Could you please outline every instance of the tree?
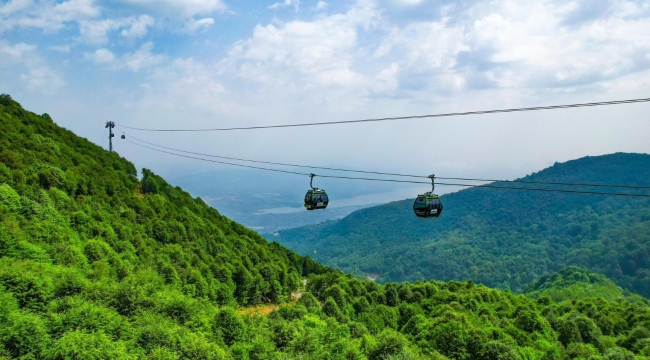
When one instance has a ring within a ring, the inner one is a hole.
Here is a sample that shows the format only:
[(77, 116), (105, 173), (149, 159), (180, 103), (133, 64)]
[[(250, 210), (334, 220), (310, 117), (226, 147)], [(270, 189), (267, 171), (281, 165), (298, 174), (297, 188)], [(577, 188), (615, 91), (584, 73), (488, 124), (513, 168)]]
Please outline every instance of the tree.
[(230, 346), (235, 342), (244, 340), (247, 335), (247, 329), (245, 324), (240, 317), (236, 314), (234, 310), (227, 308), (223, 308), (218, 314), (215, 319), (215, 324), (214, 326), (225, 343)]

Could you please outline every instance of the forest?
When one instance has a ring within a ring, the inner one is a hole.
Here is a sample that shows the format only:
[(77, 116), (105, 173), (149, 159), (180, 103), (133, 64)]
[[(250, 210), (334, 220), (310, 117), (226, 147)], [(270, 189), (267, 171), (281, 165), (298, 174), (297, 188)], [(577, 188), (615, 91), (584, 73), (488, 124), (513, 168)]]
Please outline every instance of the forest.
[(468, 281), (425, 281), (381, 284), (353, 277), (293, 252), (224, 217), (203, 202), (144, 168), (140, 178), (133, 164), (56, 125), (50, 115), (29, 113), (7, 94), (0, 98), (0, 359), (489, 359), (650, 359), (650, 306), (627, 295), (602, 296), (586, 292), (573, 299), (571, 292), (558, 295), (550, 291), (569, 286), (608, 282), (594, 274), (573, 268), (530, 284), (531, 296), (491, 288)]
[[(549, 192), (505, 190), (476, 187), (441, 196), (444, 206), (443, 214), (437, 219), (418, 219), (412, 213), (413, 200), (399, 201), (357, 211), (340, 220), (281, 231), (266, 237), (302, 254), (309, 254), (322, 263), (362, 277), (373, 274), (383, 283), (432, 279), (443, 280), (470, 280), (492, 287), (522, 292), (528, 284), (542, 276), (575, 265), (606, 276), (623, 289), (650, 297), (650, 199)], [(648, 185), (650, 177), (650, 154), (616, 154), (588, 157), (557, 164), (518, 180), (526, 181), (602, 184)], [(622, 192), (647, 194), (648, 190), (579, 187), (494, 183), (498, 186), (537, 187), (548, 189)]]

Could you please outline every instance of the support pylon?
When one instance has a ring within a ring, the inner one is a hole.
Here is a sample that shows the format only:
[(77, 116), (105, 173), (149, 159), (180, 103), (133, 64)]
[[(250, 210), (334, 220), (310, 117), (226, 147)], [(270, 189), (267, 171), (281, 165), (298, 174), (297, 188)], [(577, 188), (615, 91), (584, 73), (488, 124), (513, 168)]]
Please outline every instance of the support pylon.
[(113, 151), (112, 143), (112, 139), (115, 135), (113, 134), (112, 130), (115, 126), (114, 122), (110, 121), (107, 121), (105, 127), (109, 129), (109, 151)]

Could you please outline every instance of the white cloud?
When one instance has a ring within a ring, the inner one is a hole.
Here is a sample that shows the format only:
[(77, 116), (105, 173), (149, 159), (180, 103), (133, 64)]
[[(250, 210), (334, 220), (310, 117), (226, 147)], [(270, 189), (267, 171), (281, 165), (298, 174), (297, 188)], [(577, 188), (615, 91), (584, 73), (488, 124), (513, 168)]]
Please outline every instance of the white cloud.
[(131, 53), (126, 53), (118, 56), (111, 51), (105, 48), (101, 48), (91, 53), (87, 53), (83, 56), (87, 59), (90, 60), (99, 65), (107, 65), (109, 69), (118, 70), (128, 69), (134, 72), (138, 72), (147, 69), (155, 69), (160, 66), (165, 64), (167, 60), (166, 56), (152, 53), (153, 43), (147, 42), (142, 45), (139, 49)]
[(226, 92), (224, 86), (216, 80), (218, 76), (215, 69), (205, 65), (190, 58), (191, 59), (178, 59), (172, 62), (168, 68), (162, 69), (162, 72), (156, 73), (159, 76), (164, 73), (163, 77), (167, 79), (171, 85), (170, 92), (178, 96), (182, 94), (186, 94), (187, 98), (193, 98), (197, 101), (207, 104), (214, 101), (215, 98)]
[(13, 61), (19, 61), (23, 60), (23, 54), (34, 51), (38, 48), (34, 45), (22, 43), (19, 43), (12, 46), (4, 42), (0, 42), (0, 54), (3, 54), (2, 58), (6, 59), (10, 59)]
[(7, 2), (7, 3), (0, 7), (0, 15), (8, 15), (24, 10), (28, 8), (33, 5), (33, 0), (11, 0)]
[(469, 46), (476, 51), (477, 55), (492, 64), (491, 75), (499, 87), (559, 87), (593, 83), (623, 75), (631, 71), (637, 71), (643, 68), (637, 57), (638, 52), (650, 51), (650, 18), (626, 19), (614, 15), (593, 19), (575, 26), (562, 26), (567, 12), (566, 8), (549, 4), (536, 4), (503, 2), (498, 13), (492, 9), (484, 9), (491, 12), (477, 17), (474, 23), (465, 31)]
[(80, 35), (82, 40), (86, 43), (100, 45), (108, 42), (108, 33), (126, 25), (123, 21), (110, 19), (105, 20), (91, 21), (80, 21), (79, 24)]
[(189, 33), (194, 33), (200, 30), (204, 30), (209, 28), (214, 25), (214, 19), (212, 18), (204, 18), (196, 20), (193, 18), (191, 18), (187, 20), (185, 27), (185, 31)]
[(147, 15), (142, 15), (137, 18), (133, 17), (125, 17), (113, 19), (97, 20), (84, 20), (79, 22), (80, 36), (81, 40), (89, 44), (100, 45), (107, 43), (109, 39), (110, 32), (122, 29), (121, 35), (125, 37), (140, 38), (146, 35), (148, 27), (154, 25), (154, 18)]
[(239, 75), (254, 81), (293, 82), (298, 77), (305, 86), (324, 85), (356, 85), (364, 81), (363, 77), (352, 68), (357, 44), (358, 28), (366, 26), (379, 16), (371, 2), (363, 2), (344, 14), (337, 14), (317, 19), (311, 22), (293, 21), (279, 25), (256, 26), (251, 38), (236, 45), (231, 52), (230, 59), (239, 65)]
[(403, 5), (411, 6), (418, 5), (422, 4), (425, 0), (393, 0), (397, 3)]
[(31, 69), (26, 73), (21, 74), (20, 78), (25, 82), (29, 89), (34, 90), (42, 90), (47, 93), (51, 93), (65, 85), (65, 83), (60, 75), (45, 65), (41, 67)]
[(86, 54), (86, 58), (87, 58), (98, 64), (104, 64), (112, 62), (115, 60), (115, 56), (110, 50), (103, 48), (96, 50), (94, 53), (90, 54)]
[(154, 54), (150, 51), (153, 49), (153, 43), (147, 42), (141, 46), (138, 50), (133, 53), (125, 55), (122, 60), (122, 66), (126, 67), (135, 72), (137, 72), (143, 69), (150, 68), (158, 65), (162, 63), (166, 58), (164, 55)]
[(327, 8), (329, 4), (327, 2), (320, 0), (319, 0), (315, 8), (317, 9), (315, 10), (321, 10)]
[(207, 14), (226, 11), (227, 7), (222, 0), (121, 0), (124, 2), (149, 8), (153, 10), (169, 14), (179, 14), (184, 17), (192, 17), (196, 15)]
[(30, 91), (37, 90), (47, 93), (51, 93), (55, 90), (65, 85), (62, 76), (47, 65), (45, 59), (39, 54), (35, 45), (28, 44), (24, 43), (10, 44), (3, 40), (0, 40), (0, 82), (7, 82), (14, 86), (21, 81)]
[(69, 45), (58, 45), (54, 46), (55, 45), (49, 47), (49, 48), (55, 51), (57, 51), (63, 53), (69, 53), (71, 49), (71, 46)]
[(293, 6), (296, 10), (296, 12), (299, 8), (300, 1), (298, 0), (284, 0), (284, 2), (277, 2), (273, 4), (268, 7), (270, 9), (277, 9), (279, 8)]
[(463, 27), (457, 25), (449, 26), (446, 21), (421, 22), (409, 24), (402, 28), (393, 27), (373, 53), (373, 58), (378, 59), (384, 59), (400, 65), (401, 73), (405, 87), (411, 91), (438, 91), (447, 92), (459, 90), (465, 83), (461, 73), (455, 68), (457, 64), (457, 57), (460, 52), (470, 50), (465, 40), (465, 35)]
[(481, 2), (441, 20), (411, 22), (399, 26), (386, 22), (382, 25), (387, 32), (374, 52), (372, 62), (394, 62), (400, 65), (401, 87), (411, 96), (425, 96), (430, 91), (447, 96), (464, 91), (483, 88), (530, 89), (541, 91), (545, 89), (564, 88), (575, 90), (576, 86), (592, 86), (596, 83), (648, 68), (639, 55), (650, 50), (650, 19), (639, 16), (639, 12), (627, 1), (611, 1), (611, 11), (580, 20), (573, 19), (573, 25), (565, 25), (566, 20), (574, 11), (577, 3), (525, 2), (503, 0), (494, 2)]
[(147, 27), (153, 26), (155, 21), (153, 17), (146, 15), (142, 15), (135, 19), (134, 19), (129, 29), (124, 29), (121, 33), (122, 36), (136, 38), (140, 38), (146, 35), (147, 31)]
[(99, 16), (101, 12), (99, 8), (94, 5), (93, 0), (70, 0), (57, 4), (54, 8), (54, 15), (61, 21), (75, 21), (80, 19), (93, 18)]
[(193, 117), (199, 108), (201, 114), (221, 115), (229, 113), (237, 113), (242, 111), (237, 105), (227, 100), (229, 93), (219, 80), (220, 75), (217, 67), (189, 58), (184, 59), (177, 59), (155, 68), (146, 83), (141, 84), (143, 99), (139, 107), (141, 112), (151, 114), (151, 120), (159, 116), (166, 117), (170, 115), (175, 116), (185, 113), (185, 117)]
[(393, 63), (383, 70), (377, 75), (376, 80), (372, 86), (372, 91), (378, 93), (385, 93), (393, 91), (397, 89), (399, 85), (398, 76), (400, 71), (400, 67), (398, 63)]
[(100, 15), (101, 11), (91, 0), (71, 0), (58, 3), (46, 0), (12, 0), (0, 8), (0, 32), (22, 27), (33, 28), (39, 28), (50, 31), (54, 31), (63, 27), (66, 23), (95, 18)]

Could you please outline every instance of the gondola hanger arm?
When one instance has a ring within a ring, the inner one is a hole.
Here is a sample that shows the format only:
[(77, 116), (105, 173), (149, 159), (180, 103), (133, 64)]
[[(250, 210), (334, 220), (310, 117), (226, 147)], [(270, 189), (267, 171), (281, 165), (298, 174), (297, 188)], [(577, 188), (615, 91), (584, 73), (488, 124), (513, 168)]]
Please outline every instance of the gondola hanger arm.
[(433, 194), (435, 190), (435, 174), (432, 174), (427, 177), (430, 178), (432, 182), (432, 189), (431, 193)]
[(312, 184), (313, 183), (313, 179), (316, 175), (312, 173), (310, 175), (310, 186), (312, 189), (313, 190), (318, 190), (318, 188), (314, 188)]

